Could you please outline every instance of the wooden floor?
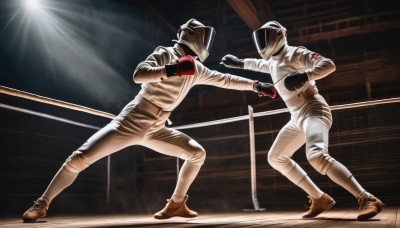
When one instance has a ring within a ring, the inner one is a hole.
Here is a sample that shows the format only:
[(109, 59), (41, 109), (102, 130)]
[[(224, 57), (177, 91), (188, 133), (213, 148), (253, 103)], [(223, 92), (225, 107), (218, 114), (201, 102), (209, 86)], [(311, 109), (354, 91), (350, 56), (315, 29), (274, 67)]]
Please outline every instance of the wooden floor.
[(114, 227), (118, 228), (137, 227), (172, 227), (176, 228), (185, 227), (216, 227), (231, 228), (244, 227), (248, 228), (261, 227), (320, 227), (324, 228), (337, 227), (344, 227), (348, 228), (359, 227), (383, 228), (389, 227), (391, 228), (400, 227), (399, 207), (392, 207), (390, 208), (384, 208), (383, 212), (367, 222), (360, 222), (356, 220), (357, 210), (332, 209), (313, 219), (300, 219), (301, 212), (268, 211), (254, 212), (243, 212), (224, 214), (202, 214), (198, 217), (193, 219), (178, 218), (174, 218), (166, 220), (159, 220), (153, 219), (152, 215), (127, 215), (65, 216), (50, 216), (39, 220), (35, 223), (24, 223), (19, 219), (14, 218), (0, 219), (0, 227), (15, 228), (27, 227), (31, 228), (40, 227), (49, 227), (53, 228), (66, 227), (72, 228), (75, 227), (84, 228), (88, 227), (95, 228), (101, 228)]

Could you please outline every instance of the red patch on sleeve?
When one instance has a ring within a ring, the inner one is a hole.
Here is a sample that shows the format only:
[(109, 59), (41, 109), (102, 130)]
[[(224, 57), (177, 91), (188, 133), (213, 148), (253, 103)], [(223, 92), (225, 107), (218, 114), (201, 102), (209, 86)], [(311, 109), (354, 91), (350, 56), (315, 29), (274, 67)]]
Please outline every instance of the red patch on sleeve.
[(320, 56), (316, 53), (313, 53), (312, 55), (312, 59), (310, 60), (314, 61), (318, 59), (319, 57)]

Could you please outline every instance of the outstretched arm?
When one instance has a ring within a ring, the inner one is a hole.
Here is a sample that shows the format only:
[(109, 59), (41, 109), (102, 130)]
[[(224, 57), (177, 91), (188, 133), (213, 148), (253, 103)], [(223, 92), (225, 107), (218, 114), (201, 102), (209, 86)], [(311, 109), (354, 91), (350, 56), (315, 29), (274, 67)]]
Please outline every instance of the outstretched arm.
[(242, 90), (252, 91), (257, 93), (261, 96), (267, 96), (272, 98), (276, 98), (276, 90), (272, 84), (260, 82), (252, 80), (242, 77), (234, 75), (222, 73), (217, 71), (211, 70), (201, 65), (197, 68), (201, 70), (199, 70), (197, 79), (196, 84), (202, 84), (216, 86), (221, 88), (237, 90)]
[(249, 70), (266, 73), (270, 73), (269, 70), (268, 62), (262, 59), (258, 59), (250, 58), (240, 59), (234, 55), (228, 54), (221, 59), (221, 64), (222, 64), (226, 67), (231, 68), (244, 69)]

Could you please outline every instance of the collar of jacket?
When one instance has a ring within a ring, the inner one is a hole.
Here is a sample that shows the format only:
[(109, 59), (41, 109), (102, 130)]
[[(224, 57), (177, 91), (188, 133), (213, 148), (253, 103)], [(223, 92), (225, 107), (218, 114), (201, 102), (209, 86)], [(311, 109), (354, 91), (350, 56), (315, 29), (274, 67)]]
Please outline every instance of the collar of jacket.
[(279, 53), (279, 54), (272, 56), (271, 58), (276, 61), (280, 59), (282, 56), (286, 55), (289, 46), (286, 44)]
[(179, 58), (184, 56), (185, 54), (184, 50), (182, 49), (178, 43), (175, 43), (173, 48), (174, 48), (175, 53)]

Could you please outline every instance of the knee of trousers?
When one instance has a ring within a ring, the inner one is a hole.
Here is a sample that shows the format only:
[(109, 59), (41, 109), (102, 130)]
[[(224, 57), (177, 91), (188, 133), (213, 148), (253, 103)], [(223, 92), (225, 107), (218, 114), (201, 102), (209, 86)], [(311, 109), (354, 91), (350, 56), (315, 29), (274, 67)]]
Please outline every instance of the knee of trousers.
[(312, 167), (323, 175), (326, 175), (329, 169), (335, 161), (335, 159), (331, 157), (328, 153), (316, 153), (309, 157), (307, 157), (307, 158)]
[(185, 159), (186, 160), (191, 163), (197, 165), (203, 165), (206, 158), (206, 151), (202, 148), (196, 148), (198, 149), (189, 152)]
[(291, 168), (292, 170), (293, 165), (290, 164), (290, 158), (288, 157), (282, 156), (277, 153), (272, 152), (274, 151), (269, 151), (267, 158), (268, 163), (275, 169), (281, 172), (282, 173), (287, 173)]
[(296, 162), (288, 173), (284, 174), (287, 178), (297, 185), (307, 176), (307, 173), (302, 169), (300, 167)]
[(74, 151), (71, 156), (70, 155), (62, 166), (71, 172), (76, 173), (78, 173), (82, 171), (88, 167), (90, 165), (85, 159), (80, 151)]

